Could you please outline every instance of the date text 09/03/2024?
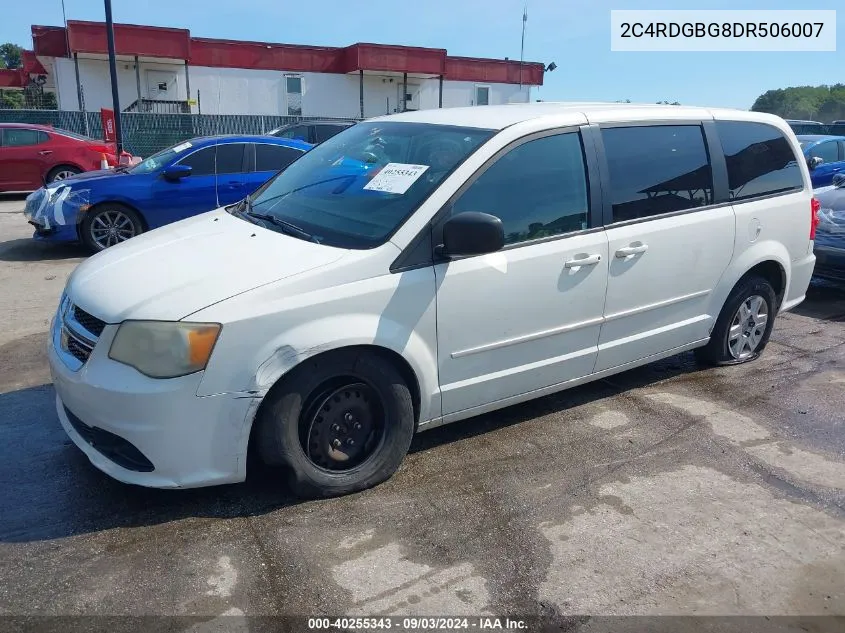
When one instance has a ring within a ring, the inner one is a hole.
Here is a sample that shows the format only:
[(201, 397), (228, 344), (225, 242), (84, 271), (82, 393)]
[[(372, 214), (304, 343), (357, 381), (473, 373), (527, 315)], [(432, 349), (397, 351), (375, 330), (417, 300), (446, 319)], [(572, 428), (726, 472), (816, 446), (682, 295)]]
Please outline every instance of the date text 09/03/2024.
[(524, 620), (507, 618), (487, 617), (387, 617), (318, 617), (308, 618), (307, 626), (309, 630), (328, 630), (339, 629), (351, 631), (358, 630), (369, 631), (394, 629), (408, 631), (416, 630), (425, 631), (470, 630), (525, 630), (528, 626)]

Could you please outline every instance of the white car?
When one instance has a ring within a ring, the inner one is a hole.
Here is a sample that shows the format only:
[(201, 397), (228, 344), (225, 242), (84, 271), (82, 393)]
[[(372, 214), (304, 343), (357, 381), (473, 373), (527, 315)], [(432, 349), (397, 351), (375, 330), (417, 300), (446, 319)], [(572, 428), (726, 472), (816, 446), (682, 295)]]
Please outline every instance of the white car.
[(802, 302), (814, 269), (813, 238), (818, 208), (798, 142), (785, 120), (761, 113), (668, 106), (541, 103), (408, 112), (356, 124), (308, 152), (245, 201), (154, 230), (91, 257), (72, 273), (51, 328), (49, 353), (60, 423), (95, 466), (123, 482), (155, 487), (196, 487), (244, 480), (249, 447), (267, 463), (285, 465), (297, 493), (307, 497), (337, 495), (366, 488), (388, 479), (401, 463), (415, 433), (552, 393), (692, 349), (704, 362), (727, 365), (755, 360), (766, 346), (776, 315)]

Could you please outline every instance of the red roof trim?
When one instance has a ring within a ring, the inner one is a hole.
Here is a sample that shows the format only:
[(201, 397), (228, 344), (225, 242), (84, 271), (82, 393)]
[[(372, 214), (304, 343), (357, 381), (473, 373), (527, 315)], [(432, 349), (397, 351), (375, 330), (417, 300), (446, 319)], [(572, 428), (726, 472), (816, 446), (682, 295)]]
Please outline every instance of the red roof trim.
[[(360, 71), (391, 72), (404, 72), (417, 74), (442, 75), (449, 80), (520, 84), (520, 63), (508, 60), (448, 56), (445, 49), (366, 43), (358, 43), (345, 47), (330, 47), (191, 37), (189, 30), (115, 23), (115, 41), (118, 54), (185, 59), (196, 66), (276, 70), (302, 72), (347, 73)], [(104, 22), (68, 21), (69, 52), (107, 53)], [(32, 26), (34, 48), (37, 55), (57, 57), (70, 55), (65, 44), (65, 30), (60, 27)], [(544, 65), (534, 62), (526, 62), (521, 65), (521, 82), (527, 85), (543, 85)]]
[(26, 74), (23, 69), (0, 69), (0, 88), (24, 88), (28, 83)]

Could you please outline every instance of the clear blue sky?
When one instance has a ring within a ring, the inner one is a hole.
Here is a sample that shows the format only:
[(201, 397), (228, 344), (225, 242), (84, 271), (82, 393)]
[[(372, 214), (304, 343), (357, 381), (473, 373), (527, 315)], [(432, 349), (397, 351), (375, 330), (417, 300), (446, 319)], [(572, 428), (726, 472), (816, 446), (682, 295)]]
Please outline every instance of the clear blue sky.
[[(525, 60), (557, 63), (557, 70), (546, 74), (546, 84), (531, 96), (545, 100), (586, 100), (679, 101), (685, 104), (749, 108), (758, 95), (769, 89), (799, 85), (815, 85), (845, 82), (845, 3), (841, 0), (789, 0), (528, 0)], [(523, 0), (424, 0), (419, 2), (318, 0), (295, 2), (278, 0), (113, 0), (115, 22), (188, 28), (194, 36), (292, 43), (342, 46), (361, 41), (446, 48), (451, 55), (519, 58)], [(842, 9), (837, 17), (837, 52), (819, 53), (635, 53), (610, 51), (610, 9)], [(0, 43), (10, 41), (31, 48), (30, 24), (62, 25), (61, 0), (4, 0), (0, 22)], [(103, 0), (64, 0), (68, 19), (104, 20)]]

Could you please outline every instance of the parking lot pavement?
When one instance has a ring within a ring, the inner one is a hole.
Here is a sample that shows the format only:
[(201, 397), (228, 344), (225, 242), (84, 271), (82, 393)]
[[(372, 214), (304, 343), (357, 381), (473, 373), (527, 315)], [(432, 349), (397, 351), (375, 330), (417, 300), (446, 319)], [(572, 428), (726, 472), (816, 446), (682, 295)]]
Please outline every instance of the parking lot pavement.
[(82, 255), (79, 249), (32, 244), (17, 199), (0, 200), (0, 462), (0, 614), (192, 614), (212, 618), (225, 614), (648, 614), (845, 615), (845, 290), (815, 285), (806, 304), (778, 318), (770, 346), (758, 362), (731, 368), (700, 369), (688, 354), (534, 402), (421, 434), (397, 476), (378, 488), (344, 498), (308, 503), (294, 502), (274, 473), (255, 470), (246, 484), (189, 491), (155, 491), (118, 484), (95, 470), (63, 434), (56, 417), (44, 352), (48, 322), (66, 278)]

